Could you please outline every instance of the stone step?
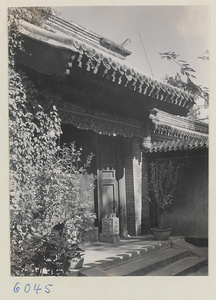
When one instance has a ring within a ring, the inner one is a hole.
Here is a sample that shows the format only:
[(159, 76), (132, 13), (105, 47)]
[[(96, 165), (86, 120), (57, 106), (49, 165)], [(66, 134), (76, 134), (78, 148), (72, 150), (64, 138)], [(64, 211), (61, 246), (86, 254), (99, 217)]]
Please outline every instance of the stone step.
[[(149, 244), (145, 244), (145, 245), (141, 242), (136, 243), (138, 242), (133, 243), (130, 247), (125, 248), (125, 247), (120, 245), (118, 248), (119, 250), (118, 254), (114, 256), (108, 256), (109, 250), (107, 251), (106, 248), (103, 249), (103, 254), (105, 255), (105, 258), (100, 260), (95, 261), (92, 263), (87, 262), (86, 264), (84, 259), (84, 264), (83, 268), (79, 271), (79, 276), (88, 276), (91, 272), (95, 274), (97, 271), (98, 275), (98, 276), (102, 276), (101, 273), (104, 269), (123, 264), (126, 262), (133, 260), (137, 258), (166, 249), (171, 247), (171, 242), (169, 241), (160, 241)], [(71, 276), (75, 276), (73, 274), (76, 273), (75, 277), (76, 276), (78, 275), (78, 272), (70, 272), (73, 273), (67, 275)], [(131, 251), (126, 251), (126, 249), (130, 248), (131, 246)], [(105, 253), (107, 252), (107, 257), (104, 253)], [(88, 261), (88, 257), (86, 260)], [(97, 275), (93, 275), (91, 276), (95, 276)]]
[[(118, 264), (124, 263), (126, 261), (147, 255), (151, 253), (156, 252), (160, 250), (166, 249), (171, 247), (171, 245), (170, 241), (164, 241), (160, 242), (156, 242), (149, 244), (145, 244), (141, 242), (137, 243), (138, 242), (134, 243), (128, 247), (128, 244), (126, 248), (124, 246), (120, 245), (117, 247), (118, 251), (113, 256), (109, 256), (110, 252), (109, 248), (103, 248), (103, 251), (100, 251), (100, 254), (97, 250), (97, 255), (102, 254), (103, 254), (104, 258), (102, 259), (91, 262), (89, 261), (92, 261), (92, 255), (95, 255), (95, 253), (91, 251), (90, 258), (90, 260), (88, 256), (88, 250), (86, 250), (86, 256), (84, 262), (84, 268), (97, 267), (105, 268), (113, 266), (115, 266)], [(127, 250), (131, 248), (130, 252)]]
[(208, 265), (206, 265), (206, 266), (202, 268), (195, 272), (191, 273), (190, 273), (186, 276), (208, 276)]
[(176, 261), (188, 256), (188, 251), (186, 250), (169, 248), (159, 251), (155, 251), (148, 255), (144, 255), (138, 258), (130, 259), (119, 264), (119, 263), (112, 266), (93, 266), (90, 268), (82, 268), (79, 272), (79, 276), (142, 276), (156, 269), (161, 268)]
[(188, 251), (187, 251), (180, 249), (174, 249), (170, 248), (152, 254), (129, 262), (117, 267), (106, 270), (108, 276), (143, 276), (152, 271), (156, 269), (161, 268), (165, 266), (181, 259), (187, 256), (188, 256)]
[(169, 265), (159, 270), (156, 270), (147, 274), (147, 276), (185, 276), (195, 272), (199, 270), (207, 265), (207, 260), (206, 258), (202, 258), (189, 256), (176, 262)]
[(186, 242), (185, 240), (181, 239), (175, 239), (175, 240), (171, 242), (173, 248), (177, 248), (186, 249), (188, 250), (190, 254), (199, 257), (203, 257), (208, 258), (208, 251), (206, 251), (199, 247), (197, 247), (191, 244)]

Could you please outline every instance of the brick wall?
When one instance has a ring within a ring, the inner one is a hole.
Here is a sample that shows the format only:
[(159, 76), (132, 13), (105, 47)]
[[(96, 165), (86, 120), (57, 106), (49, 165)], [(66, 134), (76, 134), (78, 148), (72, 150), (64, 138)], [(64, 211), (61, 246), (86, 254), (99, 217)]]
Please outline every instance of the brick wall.
[(141, 233), (142, 206), (142, 158), (140, 148), (140, 143), (139, 139), (129, 139), (125, 140), (125, 168), (126, 190), (126, 194), (127, 216), (127, 223), (128, 233), (131, 235), (140, 235)]
[(135, 227), (134, 216), (135, 212), (134, 201), (133, 174), (132, 155), (132, 140), (130, 139), (125, 139), (124, 143), (125, 155), (125, 173), (126, 193), (126, 198), (127, 218), (127, 228), (129, 235), (135, 235)]
[(148, 196), (148, 158), (146, 154), (144, 153), (142, 153), (142, 221), (141, 232), (142, 234), (146, 234), (150, 232), (150, 219), (149, 202), (147, 198)]

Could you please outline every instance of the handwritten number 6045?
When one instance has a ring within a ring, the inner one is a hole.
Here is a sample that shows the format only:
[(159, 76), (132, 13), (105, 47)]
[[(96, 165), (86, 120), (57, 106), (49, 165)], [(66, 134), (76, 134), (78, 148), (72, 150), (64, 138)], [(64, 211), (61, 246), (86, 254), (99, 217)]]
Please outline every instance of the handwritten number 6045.
[[(34, 284), (34, 290), (38, 295), (39, 291), (42, 291), (42, 287), (41, 289), (40, 284)], [(24, 287), (23, 291), (26, 293), (29, 293), (31, 289), (31, 285), (30, 284), (26, 284)], [(17, 282), (14, 287), (14, 293), (18, 293), (20, 290), (20, 284), (21, 283)], [(47, 284), (45, 287), (45, 293), (50, 293), (50, 287), (54, 285), (51, 284)]]

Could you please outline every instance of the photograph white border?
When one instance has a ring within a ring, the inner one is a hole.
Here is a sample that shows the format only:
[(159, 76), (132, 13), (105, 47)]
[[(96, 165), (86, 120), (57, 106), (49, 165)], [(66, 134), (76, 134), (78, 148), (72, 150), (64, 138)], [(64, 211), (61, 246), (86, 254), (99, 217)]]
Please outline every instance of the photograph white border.
[[(1, 106), (0, 113), (0, 134), (1, 140), (0, 171), (0, 189), (1, 193), (0, 208), (1, 215), (0, 220), (0, 288), (0, 299), (32, 299), (72, 299), (76, 300), (81, 299), (93, 300), (98, 299), (117, 299), (121, 300), (150, 299), (164, 300), (171, 299), (190, 299), (204, 299), (211, 300), (215, 299), (216, 290), (215, 271), (216, 235), (215, 231), (216, 225), (216, 213), (214, 197), (216, 193), (215, 175), (216, 157), (214, 152), (215, 140), (215, 123), (216, 107), (215, 103), (216, 89), (214, 72), (216, 56), (216, 31), (216, 4), (215, 0), (209, 1), (198, 1), (194, 0), (188, 1), (125, 1), (78, 1), (72, 0), (34, 1), (30, 0), (14, 1), (9, 1), (1, 2), (0, 11), (0, 32), (1, 36), (0, 51), (1, 62), (0, 83)], [(113, 6), (125, 5), (205, 5), (209, 5), (210, 17), (210, 135), (209, 133), (210, 146), (209, 153), (210, 157), (209, 164), (210, 168), (209, 179), (209, 276), (203, 277), (126, 277), (110, 278), (94, 277), (90, 278), (78, 277), (10, 277), (9, 216), (9, 184), (8, 180), (9, 176), (8, 165), (9, 161), (8, 152), (8, 92), (7, 37), (7, 7), (16, 6), (74, 6), (107, 5)], [(49, 295), (41, 292), (37, 295), (33, 293), (26, 294), (22, 292), (15, 294), (13, 290), (14, 286), (17, 281), (23, 286), (28, 283), (32, 285), (40, 283), (42, 287), (47, 284), (54, 284)]]

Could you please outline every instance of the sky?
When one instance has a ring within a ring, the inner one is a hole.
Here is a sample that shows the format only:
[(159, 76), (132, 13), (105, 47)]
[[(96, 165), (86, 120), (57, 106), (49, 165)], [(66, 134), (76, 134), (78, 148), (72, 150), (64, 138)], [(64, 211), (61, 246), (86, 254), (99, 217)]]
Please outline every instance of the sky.
[[(175, 51), (179, 56), (178, 58), (186, 61), (192, 68), (196, 70), (195, 77), (196, 75), (195, 84), (209, 87), (209, 67), (208, 62), (197, 58), (209, 49), (209, 15), (208, 6), (200, 6), (196, 5), (194, 6), (100, 6), (87, 6), (53, 7), (69, 20), (78, 24), (89, 30), (120, 44), (128, 38), (132, 41), (126, 48), (132, 52), (130, 56), (126, 58), (126, 62), (138, 70), (149, 76), (162, 81), (165, 74), (172, 75), (180, 71), (178, 66), (174, 63), (161, 58), (159, 52)], [(143, 50), (142, 42), (144, 46)]]

